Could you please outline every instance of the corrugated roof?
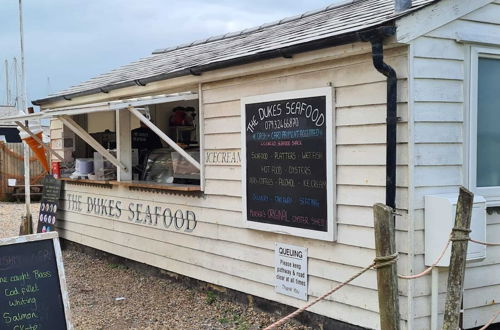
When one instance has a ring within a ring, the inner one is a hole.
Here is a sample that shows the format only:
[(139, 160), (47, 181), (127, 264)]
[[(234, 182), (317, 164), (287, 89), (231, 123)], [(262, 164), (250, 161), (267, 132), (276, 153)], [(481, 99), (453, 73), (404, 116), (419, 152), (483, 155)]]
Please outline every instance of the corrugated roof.
[(171, 48), (157, 50), (151, 55), (101, 75), (40, 100), (34, 101), (35, 104), (43, 104), (63, 97), (67, 99), (81, 95), (87, 95), (142, 83), (141, 80), (158, 80), (190, 74), (197, 74), (197, 68), (217, 63), (225, 63), (229, 66), (235, 64), (237, 60), (294, 46), (342, 36), (351, 33), (384, 24), (438, 0), (414, 0), (411, 9), (401, 13), (394, 13), (394, 0), (350, 0), (339, 4), (335, 4), (319, 10), (306, 13), (238, 32), (217, 36)]

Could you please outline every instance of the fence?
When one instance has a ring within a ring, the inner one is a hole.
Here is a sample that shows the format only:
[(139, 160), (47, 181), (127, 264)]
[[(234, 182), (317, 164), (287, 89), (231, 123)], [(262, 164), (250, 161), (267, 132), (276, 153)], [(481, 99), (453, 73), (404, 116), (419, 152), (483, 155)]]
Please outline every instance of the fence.
[[(8, 179), (16, 179), (18, 184), (24, 184), (24, 158), (23, 143), (6, 143), (0, 142), (0, 199), (5, 200), (12, 192), (13, 188), (8, 186)], [(30, 164), (31, 184), (39, 184), (46, 173), (38, 160), (34, 157), (34, 153), (30, 150)]]
[[(296, 316), (340, 289), (372, 268), (377, 270), (377, 281), (378, 285), (381, 328), (385, 330), (400, 330), (400, 322), (397, 283), (397, 278), (412, 280), (427, 275), (439, 262), (450, 244), (453, 244), (451, 253), (446, 303), (443, 329), (459, 329), (458, 324), (463, 288), (467, 247), (468, 241), (487, 246), (500, 246), (500, 243), (491, 243), (474, 240), (469, 237), (471, 216), (473, 203), (473, 194), (461, 186), (457, 207), (455, 223), (448, 240), (440, 255), (432, 265), (419, 274), (413, 275), (405, 275), (397, 274), (396, 262), (400, 253), (396, 252), (393, 218), (394, 214), (392, 209), (382, 204), (375, 204), (374, 209), (375, 221), (376, 255), (374, 262), (328, 292), (267, 327), (263, 330), (270, 330), (282, 325)], [(486, 330), (500, 315), (498, 310), (480, 330)]]

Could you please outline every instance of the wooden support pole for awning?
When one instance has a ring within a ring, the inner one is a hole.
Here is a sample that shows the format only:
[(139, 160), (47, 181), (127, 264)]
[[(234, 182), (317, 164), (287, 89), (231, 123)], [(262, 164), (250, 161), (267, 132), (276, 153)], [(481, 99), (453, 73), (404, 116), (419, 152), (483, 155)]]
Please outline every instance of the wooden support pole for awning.
[(31, 131), (28, 126), (26, 126), (19, 121), (14, 122), (22, 129), (26, 132), (37, 142), (44, 148), (57, 158), (62, 162), (64, 162), (65, 161), (63, 157), (62, 157), (54, 150), (48, 145), (44, 143), (43, 142), (40, 138)]
[(130, 170), (123, 164), (107, 150), (88, 133), (71, 118), (67, 115), (60, 116), (55, 117), (60, 119), (66, 127), (67, 127), (82, 139), (99, 153), (117, 167), (120, 167), (123, 171), (127, 172)]
[(138, 109), (132, 107), (128, 107), (129, 111), (154, 132), (171, 147), (176, 151), (197, 169), (200, 170), (201, 166), (199, 162), (189, 155), (185, 150), (180, 147), (169, 137), (148, 119), (140, 113)]

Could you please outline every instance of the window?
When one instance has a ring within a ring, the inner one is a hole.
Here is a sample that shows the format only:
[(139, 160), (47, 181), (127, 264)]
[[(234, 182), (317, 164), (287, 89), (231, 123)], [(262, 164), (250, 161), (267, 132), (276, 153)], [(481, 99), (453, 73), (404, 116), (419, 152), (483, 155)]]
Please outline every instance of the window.
[[(132, 116), (131, 127), (131, 139), (133, 174), (133, 181), (149, 182), (161, 184), (187, 184), (200, 185), (200, 171), (191, 164), (150, 128), (144, 123)], [(164, 103), (144, 107), (139, 111), (190, 156), (199, 162), (200, 156), (198, 114), (198, 99), (193, 100)]]
[(471, 186), (477, 193), (487, 197), (489, 201), (500, 201), (500, 50), (473, 47), (472, 52), (470, 114), (471, 114), (470, 123), (471, 132), (470, 147), (471, 152), (470, 177)]
[[(74, 143), (69, 144), (65, 159), (70, 167), (65, 175), (71, 174), (70, 178), (86, 179), (109, 182), (115, 180), (119, 183), (146, 185), (166, 185), (181, 191), (182, 186), (200, 186), (200, 130), (199, 101), (196, 93), (180, 93), (170, 95), (118, 101), (89, 105), (84, 109), (69, 109), (67, 114), (72, 115), (72, 119), (62, 120), (71, 130)], [(81, 162), (86, 162), (84, 169), (79, 171)], [(93, 163), (93, 167), (86, 164)]]

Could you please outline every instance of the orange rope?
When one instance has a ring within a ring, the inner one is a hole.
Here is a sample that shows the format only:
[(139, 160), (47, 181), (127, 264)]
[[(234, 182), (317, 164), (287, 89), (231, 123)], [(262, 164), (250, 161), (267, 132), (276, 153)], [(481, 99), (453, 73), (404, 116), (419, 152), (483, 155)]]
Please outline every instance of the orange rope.
[(418, 274), (414, 275), (407, 275), (409, 276), (398, 274), (398, 278), (405, 279), (414, 279), (419, 278), (426, 275), (434, 268), (435, 268), (440, 261), (443, 257), (450, 244), (451, 240), (451, 235), (450, 233), (450, 237), (442, 250), (440, 254), (433, 264), (422, 272)]
[(484, 242), (472, 239), (469, 239), (471, 242), (487, 246), (500, 246), (500, 243), (494, 243)]
[(481, 329), (480, 327), (480, 330), (484, 330), (488, 328), (495, 320), (500, 314), (500, 311), (496, 313)]
[(263, 330), (270, 330), (282, 325), (292, 318), (303, 312), (315, 304), (324, 299), (338, 290), (351, 282), (355, 279), (375, 266), (375, 262), (374, 262), (360, 271), (344, 282), (341, 283), (326, 293), (312, 301), (306, 305), (272, 324)]
[[(397, 258), (397, 253), (387, 257), (383, 257), (384, 259), (378, 261), (387, 261), (381, 264), (377, 267), (377, 260), (382, 258), (376, 258), (375, 262), (365, 268), (346, 281), (340, 284), (328, 292), (290, 314), (272, 324), (263, 330), (270, 330), (282, 325), (290, 319), (296, 316), (309, 308), (313, 305), (335, 292), (355, 279), (367, 271), (372, 268), (379, 268), (396, 262)], [(437, 265), (444, 255), (451, 242), (454, 240), (451, 233), (450, 237), (440, 254), (432, 265), (419, 274), (407, 276), (398, 274), (398, 277), (404, 279), (415, 279), (426, 275)], [(499, 310), (480, 330), (484, 330), (488, 328), (500, 314)], [(500, 243), (488, 243), (474, 240), (467, 238), (462, 240), (472, 241), (472, 242), (489, 246), (498, 246)]]

